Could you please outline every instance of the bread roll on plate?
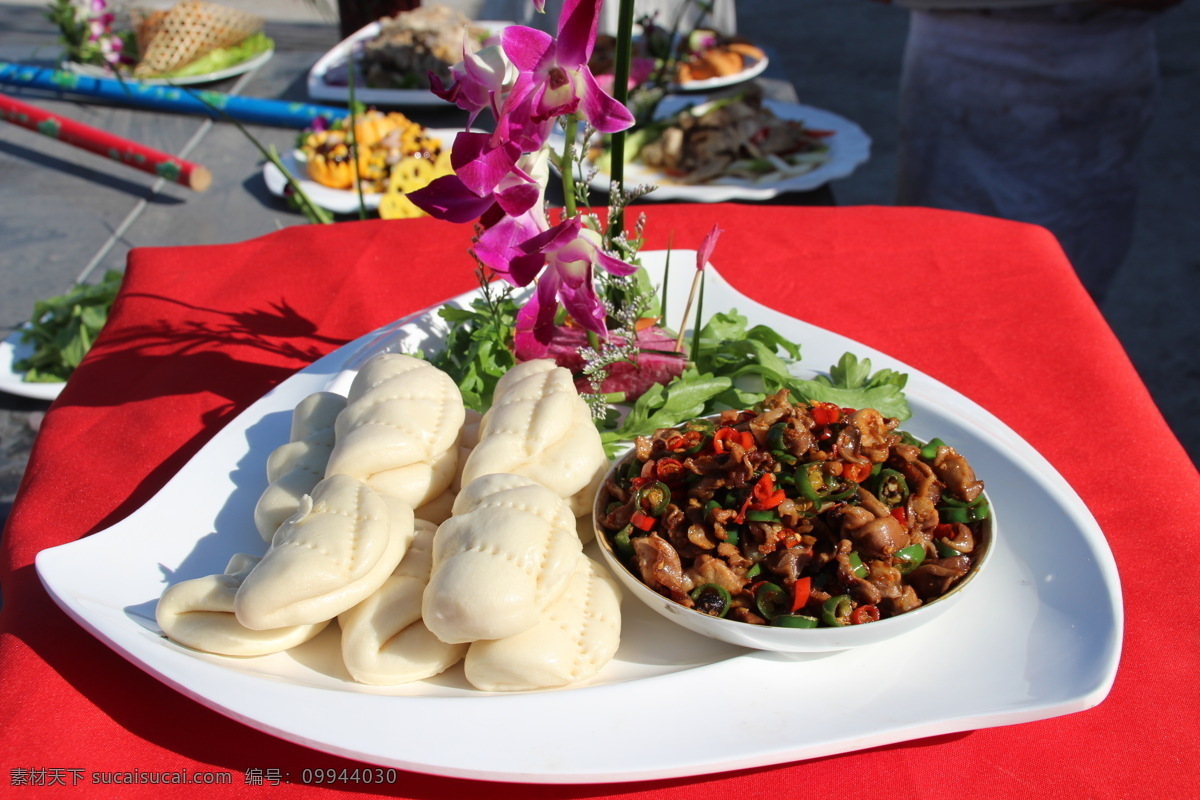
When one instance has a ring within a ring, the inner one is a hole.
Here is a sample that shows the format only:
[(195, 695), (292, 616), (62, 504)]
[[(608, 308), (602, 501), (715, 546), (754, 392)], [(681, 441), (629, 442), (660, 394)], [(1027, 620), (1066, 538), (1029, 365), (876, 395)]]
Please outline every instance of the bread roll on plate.
[(298, 511), (280, 526), (267, 553), (246, 577), (235, 597), (235, 613), (244, 626), (257, 630), (328, 621), (367, 598), (383, 584), (399, 564), (415, 534), (413, 508), (398, 500), (375, 492), (365, 484), (346, 475), (334, 475), (319, 482), (311, 494), (303, 497)]
[(400, 564), (379, 590), (338, 618), (341, 629), (341, 649), (345, 666), (357, 682), (373, 685), (392, 685), (419, 680), (439, 674), (462, 659), (467, 649), (467, 644), (446, 644), (433, 635), (421, 619), (422, 596), (431, 571), (433, 538), (437, 526), (424, 520), (416, 520), (416, 536)]
[(263, 630), (253, 630), (241, 624), (234, 614), (235, 596), (245, 578), (259, 561), (257, 557), (245, 554), (235, 554), (223, 573), (184, 581), (167, 588), (156, 607), (156, 619), (165, 634), (173, 641), (197, 650), (229, 656), (258, 656), (282, 651), (303, 643), (314, 637), (326, 627), (327, 621)]
[(450, 376), (420, 358), (387, 352), (370, 359), (354, 378), (347, 396), (347, 406), (336, 418), (336, 440), (325, 475), (346, 474), (367, 484), (375, 490), (398, 498), (417, 509), (446, 490), (457, 475), (458, 439), (466, 416), (460, 391)]
[(334, 426), (336, 418), (346, 404), (346, 397), (330, 392), (317, 392), (303, 399), (294, 409), (289, 442), (277, 447), (268, 458), (266, 468), (269, 485), (260, 497), (254, 512), (255, 525), (264, 541), (270, 542), (279, 526), (296, 511), (301, 497), (310, 492), (324, 476), (329, 456), (334, 444)]
[(547, 487), (569, 502), (574, 514), (581, 516), (590, 512), (596, 489), (609, 463), (587, 404), (578, 394), (570, 372), (546, 358), (519, 363), (501, 377), (494, 392), (493, 405), (484, 416), (479, 429), (479, 440), (462, 468), (462, 483), (466, 485), (484, 474), (507, 473), (526, 476)]
[(459, 643), (510, 636), (533, 627), (540, 621), (542, 610), (562, 593), (582, 551), (573, 513), (561, 497), (532, 479), (510, 474), (487, 474), (466, 485), (455, 500), (454, 515), (440, 526), (434, 539), (432, 575), (423, 595), (422, 615), (428, 628), (444, 642)]
[(470, 645), (465, 661), (465, 673), (468, 681), (477, 688), (486, 691), (524, 691), (565, 686), (594, 677), (614, 656), (619, 645), (621, 625), (620, 604), (620, 588), (602, 565), (581, 554), (564, 592), (546, 608), (539, 623), (527, 631), (502, 639), (476, 642)]

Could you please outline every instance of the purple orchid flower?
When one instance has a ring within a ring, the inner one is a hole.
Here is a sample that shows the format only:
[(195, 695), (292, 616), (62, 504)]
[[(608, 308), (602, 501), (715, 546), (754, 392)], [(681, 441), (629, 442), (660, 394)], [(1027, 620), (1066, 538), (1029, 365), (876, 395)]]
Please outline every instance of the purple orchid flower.
[(634, 119), (630, 112), (602, 89), (588, 66), (595, 42), (602, 0), (566, 0), (559, 21), (557, 40), (544, 32), (524, 26), (509, 26), (501, 32), (503, 50), (518, 70), (518, 76), (503, 105), (497, 133), (521, 144), (523, 150), (535, 150), (544, 142), (552, 130), (556, 117), (580, 113), (598, 132), (609, 133), (623, 130), (633, 125)]
[(600, 234), (584, 227), (581, 218), (573, 217), (513, 247), (512, 251), (521, 254), (512, 258), (506, 271), (516, 285), (525, 285), (541, 272), (535, 293), (518, 313), (517, 335), (521, 349), (527, 352), (543, 351), (553, 337), (555, 317), (559, 302), (580, 326), (601, 336), (607, 336), (605, 307), (595, 291), (594, 278), (595, 269), (599, 267), (615, 275), (626, 276), (634, 273), (637, 268), (605, 253), (602, 248)]
[(548, 152), (542, 150), (529, 154), (521, 154), (515, 144), (503, 142), (496, 146), (488, 134), (465, 132), (457, 135), (450, 159), (456, 173), (437, 178), (425, 187), (408, 194), (409, 200), (435, 218), (458, 223), (468, 222), (485, 215), (497, 204), (504, 213), (515, 216), (523, 214), (544, 201), (544, 188), (548, 178)]
[(501, 105), (503, 98), (516, 82), (519, 73), (498, 43), (490, 43), (477, 52), (471, 51), (464, 33), (463, 60), (450, 69), (454, 81), (449, 89), (445, 88), (437, 75), (430, 73), (431, 89), (434, 94), (468, 112), (467, 128), (472, 125), (480, 112), (486, 108), (490, 110), (496, 119), (501, 118)]

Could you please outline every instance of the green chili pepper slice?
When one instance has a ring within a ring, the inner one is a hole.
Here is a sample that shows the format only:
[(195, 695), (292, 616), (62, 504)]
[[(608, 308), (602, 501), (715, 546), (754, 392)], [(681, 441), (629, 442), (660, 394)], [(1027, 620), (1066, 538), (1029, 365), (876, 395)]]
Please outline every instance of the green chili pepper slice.
[(898, 559), (900, 563), (897, 566), (902, 574), (907, 574), (917, 568), (925, 560), (925, 551), (923, 546), (919, 544), (914, 544), (900, 549), (894, 554), (894, 558)]
[(953, 504), (938, 506), (939, 520), (943, 522), (964, 524), (986, 520), (990, 515), (990, 507), (982, 495), (975, 502), (965, 505)]
[(778, 461), (788, 466), (794, 465), (798, 460), (795, 456), (782, 450), (771, 450), (771, 455)]
[(735, 546), (740, 545), (740, 529), (735, 526), (727, 526), (725, 529), (726, 537), (725, 541)]
[(984, 495), (980, 494), (974, 501), (968, 501), (961, 499), (950, 493), (943, 493), (940, 498), (940, 502), (947, 506), (963, 508), (968, 508), (976, 506), (984, 501)]
[(760, 575), (762, 571), (762, 567), (761, 563), (754, 563), (747, 572), (746, 576), (748, 579), (752, 579)]
[(767, 442), (767, 449), (774, 451), (784, 451), (785, 445), (784, 436), (788, 428), (788, 424), (783, 422), (773, 424), (768, 430), (766, 438)]
[(949, 446), (939, 438), (935, 438), (921, 448), (921, 458), (927, 461), (931, 461), (935, 459), (939, 448)]
[(728, 590), (718, 584), (706, 583), (695, 588), (689, 595), (695, 605), (696, 610), (714, 617), (725, 617), (731, 607), (732, 599)]
[(935, 544), (939, 557), (944, 558), (949, 558), (962, 555), (962, 553), (947, 542), (947, 541), (939, 539), (935, 543)]
[(824, 475), (821, 468), (823, 461), (800, 465), (793, 475), (793, 480), (801, 495), (813, 504), (814, 510), (819, 512), (827, 502), (838, 502), (847, 499), (857, 492), (857, 484), (834, 477)]
[(826, 625), (833, 627), (841, 627), (848, 624), (848, 619), (853, 609), (853, 602), (847, 594), (830, 597), (822, 606), (822, 619)]
[(613, 545), (620, 557), (626, 559), (630, 558), (635, 553), (631, 541), (632, 534), (634, 529), (630, 523), (613, 536)]
[(779, 614), (770, 621), (771, 625), (782, 627), (806, 629), (818, 627), (819, 620), (815, 617), (794, 613), (787, 614)]
[(779, 521), (779, 516), (775, 511), (769, 510), (751, 510), (746, 513), (746, 520), (754, 522), (774, 522)]
[(803, 497), (811, 503), (816, 511), (820, 511), (824, 501), (818, 491), (818, 487), (824, 487), (824, 480), (820, 470), (820, 464), (802, 464), (794, 473), (794, 482)]
[(900, 472), (889, 468), (881, 469), (878, 476), (872, 482), (872, 493), (889, 508), (896, 508), (903, 504), (911, 493), (906, 480)]
[(971, 513), (969, 509), (956, 507), (938, 507), (939, 521), (946, 523), (967, 523), (971, 521)]
[(868, 569), (861, 559), (861, 557), (857, 551), (851, 551), (848, 557), (849, 564), (854, 575), (858, 578), (865, 579), (868, 574)]
[(638, 489), (635, 495), (635, 507), (652, 517), (660, 517), (666, 511), (671, 499), (671, 490), (666, 484), (660, 481), (656, 481)]
[(787, 595), (783, 588), (774, 583), (766, 582), (757, 588), (754, 597), (757, 610), (768, 621), (772, 620), (782, 612), (787, 603)]

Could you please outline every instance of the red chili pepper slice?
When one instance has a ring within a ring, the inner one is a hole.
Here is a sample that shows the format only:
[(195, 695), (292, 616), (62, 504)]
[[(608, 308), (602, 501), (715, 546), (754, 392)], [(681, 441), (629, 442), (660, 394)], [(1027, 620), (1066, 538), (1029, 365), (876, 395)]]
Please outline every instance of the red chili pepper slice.
[(746, 498), (734, 519), (735, 523), (742, 524), (745, 522), (745, 517), (747, 510), (752, 506), (752, 498)]
[(934, 538), (953, 538), (954, 534), (954, 530), (952, 525), (948, 523), (940, 523), (934, 527)]
[(850, 620), (851, 624), (862, 624), (879, 620), (881, 615), (879, 609), (874, 605), (869, 604), (857, 607), (850, 615)]
[(655, 518), (638, 511), (636, 511), (631, 514), (630, 520), (631, 524), (643, 531), (648, 531), (654, 527), (656, 523)]
[(777, 507), (787, 498), (783, 490), (776, 489), (774, 473), (764, 473), (756, 483), (752, 490), (753, 501), (749, 507), (754, 510), (766, 510)]
[(819, 402), (812, 405), (810, 411), (810, 415), (818, 426), (825, 426), (838, 423), (841, 419), (842, 413), (842, 409), (833, 403)]
[(738, 431), (730, 427), (722, 427), (714, 434), (713, 441), (714, 450), (718, 453), (729, 452), (727, 443), (736, 441), (745, 451), (757, 447), (753, 435), (747, 431)]
[(898, 507), (891, 510), (891, 515), (900, 523), (907, 526), (907, 511), (902, 507)]
[(858, 483), (862, 483), (870, 476), (872, 468), (869, 463), (844, 463), (841, 476), (846, 479)]
[(807, 604), (811, 591), (811, 577), (803, 577), (796, 580), (793, 586), (793, 600), (791, 608), (791, 613), (796, 613)]
[(655, 469), (657, 477), (659, 480), (669, 485), (682, 481), (686, 471), (682, 463), (678, 459), (666, 457), (657, 460)]
[(727, 452), (726, 447), (726, 442), (737, 438), (737, 431), (729, 427), (722, 427), (715, 432), (713, 439), (713, 444), (714, 450), (718, 453), (723, 453)]

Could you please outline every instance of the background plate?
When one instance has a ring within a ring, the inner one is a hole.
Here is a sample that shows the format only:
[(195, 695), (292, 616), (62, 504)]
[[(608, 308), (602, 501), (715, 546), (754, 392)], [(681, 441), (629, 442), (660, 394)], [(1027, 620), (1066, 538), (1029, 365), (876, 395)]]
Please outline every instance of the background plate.
[[(335, 625), (304, 647), (272, 656), (238, 659), (200, 654), (163, 639), (152, 617), (158, 596), (175, 582), (221, 571), (233, 552), (261, 553), (265, 546), (251, 522), (254, 504), (265, 487), (266, 455), (287, 439), (292, 409), (300, 399), (318, 390), (346, 391), (358, 367), (375, 352), (437, 348), (446, 330), (431, 309), (369, 334), (294, 374), (219, 431), (157, 495), (126, 519), (96, 535), (38, 553), (36, 569), (54, 600), (81, 625), (142, 669), (199, 702), (243, 723), (293, 742), (378, 765), (455, 777), (541, 783), (601, 783), (691, 776), (795, 761), (935, 735), (1046, 718), (1089, 708), (1104, 699), (1115, 677), (1123, 627), (1115, 563), (1099, 528), (1075, 493), (1038, 453), (993, 416), (951, 389), (884, 354), (754, 303), (709, 271), (706, 308), (733, 309), (804, 344), (806, 366), (830, 366), (847, 350), (910, 376), (906, 391), (915, 414), (904, 427), (920, 439), (940, 436), (963, 452), (983, 479), (1004, 523), (996, 553), (959, 604), (907, 637), (855, 650), (821, 655), (787, 655), (748, 651), (688, 633), (626, 597), (621, 645), (616, 657), (591, 682), (561, 690), (498, 695), (470, 689), (459, 666), (434, 679), (387, 689), (350, 683), (337, 660)], [(629, 746), (645, 737), (646, 709), (669, 699), (704, 696), (719, 710), (722, 729), (738, 731), (715, 748), (699, 747), (691, 737), (654, 736), (652, 746)], [(913, 674), (971, 675), (969, 691), (913, 687)], [(688, 287), (672, 280), (667, 319), (680, 319)], [(660, 277), (664, 253), (644, 253), (652, 277)], [(571, 735), (546, 737), (570, 719)], [(788, 692), (746, 689), (787, 686)]]
[[(312, 99), (348, 103), (350, 98), (348, 86), (328, 83), (327, 76), (334, 71), (345, 66), (350, 53), (357, 44), (376, 37), (382, 28), (381, 23), (377, 20), (363, 27), (325, 53), (309, 71), (306, 84), (308, 94)], [(372, 88), (356, 83), (355, 100), (366, 105), (395, 106), (445, 106), (450, 104), (435, 95), (428, 89), (392, 89)], [(496, 32), (513, 23), (508, 21), (479, 20), (471, 24)]]
[(736, 85), (752, 79), (763, 73), (769, 65), (769, 59), (765, 53), (761, 59), (750, 58), (748, 64), (739, 72), (729, 75), (700, 80), (695, 80), (684, 83), (674, 83), (669, 87), (672, 91), (695, 92), (707, 92)]
[[(645, 199), (663, 201), (722, 202), (733, 200), (767, 200), (785, 192), (812, 191), (831, 181), (849, 176), (870, 157), (871, 138), (856, 124), (834, 113), (809, 106), (765, 99), (764, 104), (783, 119), (803, 121), (807, 127), (835, 132), (826, 140), (831, 147), (830, 160), (809, 172), (792, 177), (766, 178), (753, 182), (740, 179), (719, 179), (699, 185), (684, 185), (659, 171), (633, 161), (625, 165), (625, 181), (626, 185), (651, 184), (658, 186)], [(660, 107), (659, 118), (676, 113), (683, 107), (703, 102), (703, 98), (692, 98), (668, 97)], [(589, 184), (592, 190), (607, 192), (611, 181), (608, 172), (598, 172)], [(556, 131), (551, 138), (551, 146), (561, 153), (562, 133)]]
[[(131, 84), (154, 85), (175, 85), (182, 86), (209, 83), (240, 75), (266, 63), (274, 54), (274, 46), (244, 61), (226, 68), (208, 73), (175, 78), (125, 78), (124, 81)], [(63, 62), (63, 69), (74, 73), (91, 77), (109, 79), (113, 77), (111, 71), (98, 65), (82, 64), (75, 62)]]
[(65, 386), (65, 382), (55, 382), (45, 383), (24, 381), (23, 373), (15, 371), (13, 367), (14, 362), (32, 355), (34, 346), (21, 341), (20, 332), (16, 331), (9, 335), (4, 341), (0, 342), (0, 391), (15, 395), (44, 400), (54, 400)]
[[(315, 204), (334, 213), (345, 214), (357, 214), (359, 210), (359, 197), (356, 191), (330, 188), (308, 178), (306, 169), (294, 152), (280, 155), (280, 161), (298, 182), (305, 193)], [(282, 172), (271, 162), (267, 161), (263, 166), (263, 177), (269, 191), (276, 196), (284, 196), (287, 182)], [(444, 147), (451, 146), (460, 130), (456, 129), (428, 129), (431, 135), (441, 140)], [(371, 210), (378, 208), (382, 197), (382, 193), (364, 193), (362, 199), (366, 209)]]

